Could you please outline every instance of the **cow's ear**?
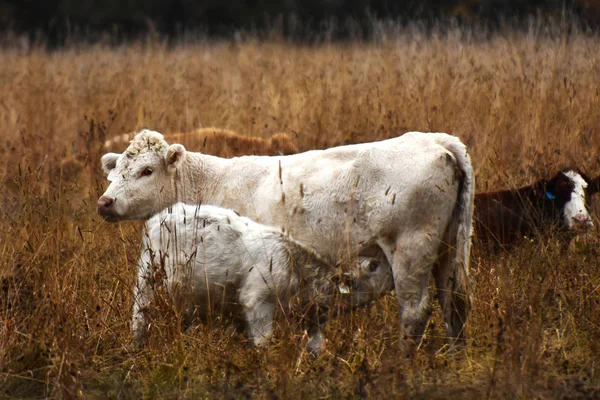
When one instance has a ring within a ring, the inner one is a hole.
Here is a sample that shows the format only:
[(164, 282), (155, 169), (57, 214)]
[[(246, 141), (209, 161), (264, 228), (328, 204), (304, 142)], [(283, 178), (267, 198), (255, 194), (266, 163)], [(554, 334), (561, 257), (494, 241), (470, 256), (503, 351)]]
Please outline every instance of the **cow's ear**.
[(180, 144), (173, 144), (168, 147), (165, 160), (169, 172), (175, 171), (181, 163), (186, 154), (186, 150), (184, 146)]
[(108, 175), (112, 169), (113, 170), (116, 166), (116, 163), (121, 154), (115, 153), (106, 153), (101, 159), (101, 163), (103, 171)]
[(555, 198), (554, 188), (552, 182), (549, 182), (545, 180), (544, 180), (537, 182), (534, 187), (534, 193), (535, 193), (537, 197), (552, 200), (556, 199)]

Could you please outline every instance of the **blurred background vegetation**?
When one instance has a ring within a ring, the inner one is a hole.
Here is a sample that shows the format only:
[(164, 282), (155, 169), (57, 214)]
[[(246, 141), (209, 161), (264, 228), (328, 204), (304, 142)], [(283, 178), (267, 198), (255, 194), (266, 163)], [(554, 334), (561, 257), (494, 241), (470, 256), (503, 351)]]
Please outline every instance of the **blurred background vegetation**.
[(291, 39), (302, 40), (321, 38), (325, 34), (326, 39), (371, 38), (374, 32), (374, 21), (385, 21), (396, 24), (421, 23), (426, 25), (443, 20), (456, 21), (460, 24), (483, 26), (492, 30), (508, 25), (526, 26), (532, 18), (554, 21), (574, 21), (583, 28), (596, 30), (600, 24), (600, 0), (326, 0), (102, 0), (0, 0), (0, 31), (42, 41), (50, 46), (63, 45), (74, 38), (95, 42), (109, 36), (112, 41), (121, 41), (154, 32), (171, 37), (180, 37), (182, 33), (208, 35), (214, 37), (231, 37), (240, 32), (262, 33), (276, 31)]

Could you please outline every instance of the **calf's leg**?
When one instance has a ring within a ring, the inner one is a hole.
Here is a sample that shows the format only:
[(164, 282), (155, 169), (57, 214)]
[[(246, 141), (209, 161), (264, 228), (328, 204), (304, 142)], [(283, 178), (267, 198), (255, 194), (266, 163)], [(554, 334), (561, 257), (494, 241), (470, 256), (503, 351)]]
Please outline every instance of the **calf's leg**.
[(139, 266), (138, 271), (138, 275), (136, 284), (134, 288), (133, 301), (132, 331), (134, 343), (137, 348), (142, 348), (147, 337), (148, 329), (148, 308), (154, 297), (154, 291), (147, 281), (149, 278), (146, 273), (146, 268), (143, 266)]
[(272, 334), (275, 305), (274, 299), (270, 294), (257, 292), (250, 290), (243, 290), (240, 296), (240, 301), (244, 308), (243, 312), (247, 325), (247, 331), (249, 339), (257, 346), (264, 345)]

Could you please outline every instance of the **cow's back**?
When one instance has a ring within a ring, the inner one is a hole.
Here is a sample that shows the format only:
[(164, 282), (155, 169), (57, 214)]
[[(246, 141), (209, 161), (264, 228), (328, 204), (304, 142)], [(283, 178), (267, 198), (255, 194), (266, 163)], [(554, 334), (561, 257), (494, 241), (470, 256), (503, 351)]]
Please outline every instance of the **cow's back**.
[[(237, 194), (226, 198), (221, 197), (217, 201), (226, 201), (224, 205), (265, 224), (283, 227), (299, 240), (313, 247), (320, 253), (337, 260), (339, 251), (350, 242), (350, 247), (368, 247), (375, 238), (384, 236), (395, 237), (403, 231), (409, 233), (416, 229), (435, 229), (447, 223), (456, 202), (461, 177), (454, 156), (430, 134), (408, 135), (379, 142), (345, 146), (282, 157), (246, 157), (227, 161), (227, 175), (222, 178), (224, 192)], [(257, 175), (249, 171), (263, 171)], [(253, 203), (247, 199), (257, 199)]]

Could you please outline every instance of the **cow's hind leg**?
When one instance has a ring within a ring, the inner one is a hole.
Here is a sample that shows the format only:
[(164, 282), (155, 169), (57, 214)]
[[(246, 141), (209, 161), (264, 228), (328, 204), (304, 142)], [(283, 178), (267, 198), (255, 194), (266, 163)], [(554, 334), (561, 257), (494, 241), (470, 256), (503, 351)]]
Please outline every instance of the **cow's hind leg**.
[(452, 344), (464, 341), (465, 337), (464, 327), (467, 317), (469, 309), (469, 302), (467, 293), (463, 293), (458, 290), (455, 281), (457, 279), (456, 272), (460, 266), (456, 265), (456, 248), (451, 244), (442, 245), (438, 261), (433, 271), (439, 300), (443, 313), (447, 336), (451, 341)]
[(430, 305), (428, 289), (428, 283), (433, 264), (436, 260), (439, 241), (435, 233), (431, 234), (424, 232), (416, 232), (397, 241), (392, 258), (392, 269), (396, 294), (399, 302), (402, 333), (406, 350), (410, 352), (416, 344), (420, 342), (430, 314)]

